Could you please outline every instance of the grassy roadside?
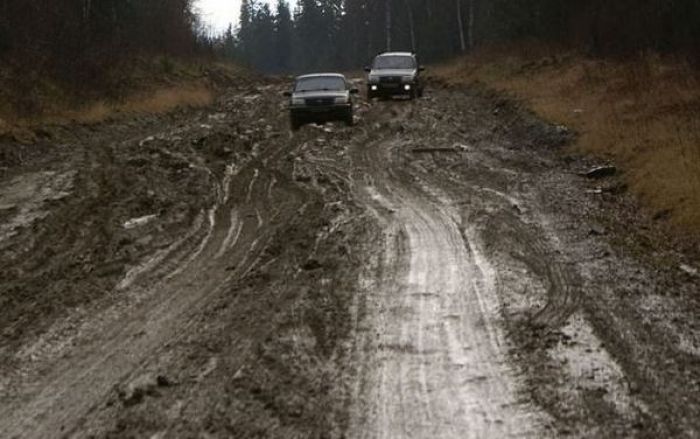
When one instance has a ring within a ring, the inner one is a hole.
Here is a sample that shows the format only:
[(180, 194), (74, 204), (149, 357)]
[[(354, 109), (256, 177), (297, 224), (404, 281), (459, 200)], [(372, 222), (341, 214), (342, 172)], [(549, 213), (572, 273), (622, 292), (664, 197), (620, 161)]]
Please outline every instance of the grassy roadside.
[(598, 60), (560, 51), (555, 55), (542, 47), (518, 47), (486, 49), (476, 54), (436, 67), (434, 77), (448, 85), (462, 85), (478, 82), (524, 101), (543, 118), (558, 124), (563, 124), (577, 131), (579, 136), (575, 149), (614, 163), (623, 169), (629, 188), (651, 211), (654, 217), (666, 219), (681, 232), (700, 233), (700, 70), (680, 60), (650, 55), (627, 61)]
[(234, 65), (209, 61), (187, 62), (165, 57), (147, 60), (137, 60), (117, 71), (110, 72), (103, 88), (78, 90), (67, 88), (48, 80), (34, 80), (29, 87), (11, 87), (17, 81), (0, 74), (0, 137), (24, 143), (32, 143), (32, 130), (46, 124), (67, 124), (71, 123), (92, 124), (126, 116), (142, 114), (162, 114), (180, 107), (199, 107), (209, 105), (214, 100), (217, 89), (251, 80), (251, 73)]

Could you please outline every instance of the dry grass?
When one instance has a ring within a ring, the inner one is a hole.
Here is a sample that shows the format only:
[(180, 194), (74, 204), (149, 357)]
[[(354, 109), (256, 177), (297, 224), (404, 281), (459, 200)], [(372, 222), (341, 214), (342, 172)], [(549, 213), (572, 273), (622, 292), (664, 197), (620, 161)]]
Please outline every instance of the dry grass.
[(560, 52), (554, 57), (547, 48), (527, 47), (488, 50), (437, 68), (436, 75), (446, 83), (465, 84), (479, 81), (524, 100), (545, 119), (571, 127), (581, 134), (576, 149), (613, 161), (624, 169), (630, 188), (654, 212), (668, 212), (674, 224), (686, 230), (700, 233), (700, 71), (682, 61), (650, 55), (635, 60), (615, 62), (590, 59)]
[(123, 101), (118, 103), (96, 102), (85, 108), (77, 110), (66, 111), (46, 116), (46, 119), (61, 122), (68, 120), (80, 123), (96, 123), (125, 115), (146, 114), (163, 114), (180, 107), (202, 107), (212, 103), (214, 96), (210, 88), (204, 85), (191, 84), (185, 86), (169, 87), (161, 88), (147, 94), (141, 94), (130, 97)]
[(167, 86), (155, 87), (152, 92), (134, 94), (117, 102), (101, 101), (96, 101), (79, 108), (72, 108), (68, 105), (63, 105), (57, 100), (51, 101), (51, 110), (31, 118), (19, 118), (0, 113), (0, 140), (7, 138), (13, 141), (25, 144), (31, 144), (37, 141), (35, 130), (45, 125), (68, 125), (73, 123), (86, 124), (95, 124), (111, 120), (115, 120), (136, 115), (151, 114), (163, 114), (181, 107), (202, 107), (211, 104), (214, 99), (214, 93), (212, 87), (196, 82), (190, 82), (175, 86)]
[(199, 107), (211, 104), (217, 89), (251, 83), (255, 80), (253, 74), (246, 69), (230, 63), (207, 60), (180, 60), (167, 57), (151, 58), (137, 58), (104, 73), (103, 88), (82, 88), (78, 90), (62, 85), (48, 78), (23, 83), (12, 77), (0, 60), (0, 137), (30, 131), (45, 124), (86, 123), (97, 123), (107, 120), (137, 114), (157, 114), (169, 112), (179, 107)]

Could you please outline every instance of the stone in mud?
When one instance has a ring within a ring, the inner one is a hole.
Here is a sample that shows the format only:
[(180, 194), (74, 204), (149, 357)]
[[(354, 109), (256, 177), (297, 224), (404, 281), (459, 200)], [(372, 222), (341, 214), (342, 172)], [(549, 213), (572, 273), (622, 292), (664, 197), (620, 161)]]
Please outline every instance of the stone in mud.
[(154, 220), (158, 217), (157, 213), (145, 216), (131, 219), (125, 222), (122, 226), (125, 229), (131, 229), (145, 225)]
[(173, 385), (173, 383), (167, 376), (163, 375), (158, 375), (156, 379), (156, 383), (158, 387), (169, 387)]
[(602, 236), (606, 234), (606, 232), (605, 228), (599, 225), (595, 224), (591, 225), (589, 233), (589, 235), (594, 236)]
[(151, 375), (143, 375), (130, 383), (125, 387), (119, 390), (118, 391), (118, 397), (124, 406), (128, 407), (140, 404), (144, 401), (146, 396), (157, 396), (156, 388), (159, 387), (159, 380)]
[(33, 131), (26, 129), (21, 129), (17, 128), (12, 133), (12, 139), (16, 142), (20, 144), (26, 145), (30, 145), (36, 143), (37, 137)]
[(608, 166), (602, 166), (594, 168), (590, 170), (584, 174), (585, 177), (593, 179), (597, 179), (609, 177), (614, 176), (617, 172), (617, 167), (610, 165)]
[(149, 136), (139, 142), (139, 147), (142, 147), (149, 143), (153, 142), (155, 139), (155, 137), (153, 136)]
[(301, 266), (302, 269), (306, 271), (311, 271), (316, 270), (322, 267), (322, 265), (318, 260), (311, 258), (313, 259), (310, 259)]
[(679, 268), (690, 277), (697, 277), (699, 273), (697, 269), (686, 264), (681, 264)]

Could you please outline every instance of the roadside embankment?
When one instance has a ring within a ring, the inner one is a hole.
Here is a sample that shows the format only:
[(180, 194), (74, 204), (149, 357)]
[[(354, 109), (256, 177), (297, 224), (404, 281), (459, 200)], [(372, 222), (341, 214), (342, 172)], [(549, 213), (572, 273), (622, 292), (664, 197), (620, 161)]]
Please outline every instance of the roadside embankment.
[(434, 72), (435, 79), (452, 86), (480, 83), (523, 101), (540, 116), (552, 122), (566, 126), (578, 133), (578, 140), (572, 148), (576, 152), (591, 154), (603, 163), (609, 162), (622, 171), (627, 186), (657, 221), (667, 223), (679, 234), (700, 235), (700, 71), (686, 61), (675, 58), (646, 55), (633, 59), (621, 61), (594, 59), (571, 53), (520, 46), (505, 48), (490, 48), (437, 67)]
[(20, 143), (31, 144), (36, 140), (36, 131), (47, 125), (63, 125), (71, 123), (93, 124), (124, 117), (151, 114), (163, 114), (180, 107), (202, 107), (213, 103), (217, 90), (251, 80), (251, 73), (235, 65), (210, 61), (185, 61), (167, 57), (133, 60), (106, 74), (98, 86), (91, 85), (80, 89), (62, 84), (47, 78), (43, 78), (32, 72), (27, 73), (28, 78), (20, 80), (0, 68), (0, 138), (5, 137)]

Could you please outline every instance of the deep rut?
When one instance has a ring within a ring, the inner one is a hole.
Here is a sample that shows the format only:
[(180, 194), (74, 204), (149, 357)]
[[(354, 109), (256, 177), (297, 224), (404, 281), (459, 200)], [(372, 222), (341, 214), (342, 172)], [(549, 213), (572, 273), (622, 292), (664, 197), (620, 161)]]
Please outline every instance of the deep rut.
[(494, 272), (485, 258), (462, 231), (460, 217), (447, 195), (434, 196), (397, 177), (392, 170), (391, 141), (369, 145), (359, 153), (359, 167), (372, 170), (365, 180), (373, 184), (360, 188), (370, 210), (380, 217), (390, 234), (402, 237), (406, 244), (397, 246), (387, 237), (383, 266), (393, 268), (383, 271), (373, 285), (377, 285), (378, 309), (374, 323), (378, 337), (373, 369), (362, 388), (370, 389), (365, 398), (354, 437), (478, 438), (485, 437), (542, 437), (540, 412), (519, 402), (517, 377), (509, 365), (501, 327)]
[[(0, 437), (52, 437), (58, 430), (66, 434), (78, 428), (91, 412), (106, 402), (111, 391), (170, 344), (187, 333), (190, 315), (207, 302), (207, 298), (220, 292), (235, 278), (244, 276), (264, 249), (275, 229), (267, 221), (284, 212), (289, 216), (302, 207), (306, 196), (291, 184), (287, 184), (276, 194), (271, 190), (278, 177), (273, 169), (262, 168), (262, 163), (254, 161), (234, 175), (227, 175), (211, 189), (217, 194), (215, 204), (198, 215), (189, 231), (168, 248), (160, 251), (129, 271), (116, 288), (138, 299), (125, 310), (109, 310), (83, 324), (78, 333), (61, 343), (76, 347), (55, 360), (48, 375), (36, 370), (33, 385), (16, 394), (0, 413)], [(283, 149), (267, 152), (268, 161), (273, 163), (282, 156)], [(247, 189), (231, 195), (231, 186)]]

